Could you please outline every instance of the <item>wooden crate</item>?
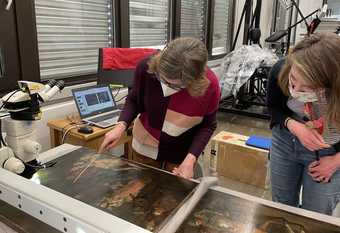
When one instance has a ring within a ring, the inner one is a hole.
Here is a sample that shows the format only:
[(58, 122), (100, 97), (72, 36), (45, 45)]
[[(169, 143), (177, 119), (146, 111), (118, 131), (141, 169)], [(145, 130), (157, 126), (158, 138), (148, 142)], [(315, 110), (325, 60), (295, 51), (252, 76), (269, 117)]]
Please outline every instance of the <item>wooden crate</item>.
[(210, 165), (212, 170), (216, 170), (219, 176), (227, 177), (238, 181), (244, 183), (256, 186), (262, 188), (267, 188), (267, 173), (268, 151), (248, 146), (245, 143), (249, 137), (233, 133), (222, 131), (212, 139), (211, 146), (211, 160)]

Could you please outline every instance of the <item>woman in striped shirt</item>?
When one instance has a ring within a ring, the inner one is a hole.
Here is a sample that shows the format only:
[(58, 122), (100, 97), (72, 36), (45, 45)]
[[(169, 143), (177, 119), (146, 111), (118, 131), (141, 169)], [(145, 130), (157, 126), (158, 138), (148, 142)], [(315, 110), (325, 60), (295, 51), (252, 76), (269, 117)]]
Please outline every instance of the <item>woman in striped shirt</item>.
[(327, 214), (331, 214), (340, 199), (340, 151), (339, 147), (340, 137), (340, 38), (335, 34), (314, 34), (307, 37), (297, 44), (286, 59), (279, 62), (274, 66), (271, 72), (268, 87), (268, 106), (271, 116), (272, 139), (271, 158), (271, 172), (272, 200), (294, 206), (299, 206), (300, 191), (302, 186), (302, 208)]
[(216, 116), (220, 95), (220, 90), (218, 80), (214, 73), (207, 66), (208, 57), (205, 45), (199, 40), (192, 38), (178, 38), (173, 41), (162, 51), (141, 61), (136, 68), (135, 73), (134, 85), (128, 96), (117, 126), (106, 135), (99, 151), (101, 152), (115, 146), (122, 134), (133, 121), (133, 138), (132, 142), (133, 152), (133, 160), (170, 171), (179, 176), (186, 178), (193, 178), (193, 171), (197, 158), (202, 152), (216, 128)]

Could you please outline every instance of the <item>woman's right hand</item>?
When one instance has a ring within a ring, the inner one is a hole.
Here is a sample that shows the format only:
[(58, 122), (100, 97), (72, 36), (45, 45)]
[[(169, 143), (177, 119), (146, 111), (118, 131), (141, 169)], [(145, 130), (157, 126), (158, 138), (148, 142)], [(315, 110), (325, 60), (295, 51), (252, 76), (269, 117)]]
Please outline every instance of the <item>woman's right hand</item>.
[(125, 123), (121, 122), (119, 122), (112, 130), (105, 134), (105, 137), (98, 151), (98, 153), (102, 153), (110, 149), (116, 145), (120, 139), (127, 127)]
[(314, 151), (330, 147), (330, 145), (326, 144), (323, 138), (317, 131), (318, 130), (308, 128), (305, 124), (299, 122), (292, 119), (287, 122), (287, 127), (291, 133), (295, 135), (299, 140), (304, 147), (311, 151)]

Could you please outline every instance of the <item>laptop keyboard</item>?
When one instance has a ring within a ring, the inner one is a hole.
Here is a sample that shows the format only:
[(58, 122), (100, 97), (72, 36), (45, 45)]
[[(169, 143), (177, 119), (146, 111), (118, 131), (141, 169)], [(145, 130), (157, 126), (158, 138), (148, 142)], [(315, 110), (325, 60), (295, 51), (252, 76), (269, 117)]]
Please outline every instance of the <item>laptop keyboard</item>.
[(119, 116), (119, 115), (121, 111), (119, 111), (109, 114), (93, 118), (90, 119), (91, 121), (96, 123), (101, 122), (108, 120), (112, 120), (111, 119), (116, 117)]

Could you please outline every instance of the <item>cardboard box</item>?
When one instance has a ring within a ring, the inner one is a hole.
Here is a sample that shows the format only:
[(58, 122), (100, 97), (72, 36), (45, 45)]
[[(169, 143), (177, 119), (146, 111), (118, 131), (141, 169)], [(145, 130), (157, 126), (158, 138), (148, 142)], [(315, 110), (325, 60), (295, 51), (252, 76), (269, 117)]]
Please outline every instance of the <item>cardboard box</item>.
[(268, 187), (267, 174), (268, 151), (248, 146), (245, 143), (249, 137), (233, 133), (222, 131), (212, 139), (211, 146), (211, 156), (210, 166), (212, 170), (216, 170), (219, 176), (223, 176), (244, 183), (256, 186), (264, 189)]

